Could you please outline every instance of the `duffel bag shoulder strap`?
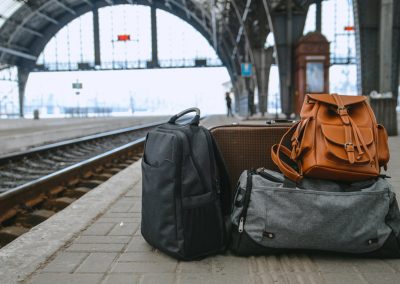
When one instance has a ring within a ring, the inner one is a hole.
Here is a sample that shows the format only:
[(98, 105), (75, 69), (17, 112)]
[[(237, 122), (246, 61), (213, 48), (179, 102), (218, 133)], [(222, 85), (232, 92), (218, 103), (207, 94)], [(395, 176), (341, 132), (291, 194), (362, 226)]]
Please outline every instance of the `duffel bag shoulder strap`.
[(299, 172), (285, 162), (281, 160), (280, 155), (282, 154), (288, 158), (290, 161), (291, 159), (291, 152), (287, 147), (283, 145), (283, 141), (284, 142), (286, 137), (296, 129), (301, 122), (298, 122), (289, 129), (282, 137), (279, 143), (272, 146), (271, 151), (271, 157), (273, 161), (278, 167), (283, 174), (291, 180), (297, 183), (301, 181), (303, 177), (301, 171), (301, 167), (300, 163), (297, 163), (300, 170), (300, 172)]

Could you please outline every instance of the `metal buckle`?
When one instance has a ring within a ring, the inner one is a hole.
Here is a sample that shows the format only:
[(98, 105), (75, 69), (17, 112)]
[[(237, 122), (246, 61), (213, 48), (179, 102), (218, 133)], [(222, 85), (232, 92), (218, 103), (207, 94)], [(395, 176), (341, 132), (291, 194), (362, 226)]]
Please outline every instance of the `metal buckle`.
[(342, 116), (342, 115), (346, 115), (348, 114), (347, 109), (344, 105), (343, 107), (338, 107), (337, 109), (337, 113)]
[[(346, 143), (345, 142), (344, 147), (347, 152), (354, 152), (354, 144), (352, 143)], [(348, 149), (348, 147), (351, 147), (351, 149)]]

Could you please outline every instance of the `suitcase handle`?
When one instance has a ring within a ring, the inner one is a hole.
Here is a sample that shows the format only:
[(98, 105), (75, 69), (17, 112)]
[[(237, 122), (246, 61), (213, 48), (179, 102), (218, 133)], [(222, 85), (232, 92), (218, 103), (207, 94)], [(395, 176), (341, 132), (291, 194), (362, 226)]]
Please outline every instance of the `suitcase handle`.
[(189, 124), (194, 125), (199, 125), (200, 117), (200, 111), (198, 108), (194, 107), (185, 110), (171, 117), (168, 123), (175, 124), (176, 120), (181, 117), (191, 112), (195, 112), (196, 114), (194, 118), (193, 118)]
[(266, 123), (267, 124), (269, 125), (283, 123), (289, 123), (293, 124), (297, 122), (296, 120), (282, 119), (273, 119), (271, 120), (267, 120)]

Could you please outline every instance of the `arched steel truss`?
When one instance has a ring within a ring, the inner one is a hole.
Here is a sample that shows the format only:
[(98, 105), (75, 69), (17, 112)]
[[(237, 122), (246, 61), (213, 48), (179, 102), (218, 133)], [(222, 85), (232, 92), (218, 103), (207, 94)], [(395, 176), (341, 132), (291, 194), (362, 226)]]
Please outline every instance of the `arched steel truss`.
[[(255, 61), (255, 53), (263, 49), (268, 34), (272, 29), (274, 15), (280, 15), (287, 10), (288, 5), (294, 13), (300, 10), (304, 19), (309, 5), (314, 0), (13, 0), (24, 3), (17, 11), (7, 19), (0, 29), (0, 65), (15, 65), (22, 71), (21, 80), (26, 77), (35, 65), (38, 57), (52, 37), (64, 26), (73, 20), (88, 12), (107, 6), (125, 4), (146, 5), (169, 12), (187, 22), (203, 35), (214, 49), (227, 69), (234, 88), (238, 90), (236, 84), (241, 74), (240, 65), (243, 61), (253, 63), (253, 75), (250, 79), (254, 84), (245, 83), (245, 88), (257, 86), (257, 79), (256, 72), (261, 72)], [(20, 104), (22, 109), (23, 101), (24, 81), (20, 85)], [(240, 92), (236, 92), (237, 96), (241, 96)], [(279, 66), (280, 70), (287, 67)], [(279, 51), (277, 57), (281, 56)]]

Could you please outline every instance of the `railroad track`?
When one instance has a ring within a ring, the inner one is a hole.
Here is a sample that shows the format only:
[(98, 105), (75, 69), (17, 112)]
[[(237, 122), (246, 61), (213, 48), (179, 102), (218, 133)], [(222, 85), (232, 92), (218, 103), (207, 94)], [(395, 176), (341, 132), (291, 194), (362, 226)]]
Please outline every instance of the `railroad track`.
[[(117, 173), (141, 158), (146, 134), (150, 130), (165, 122), (159, 122), (137, 127), (133, 127), (61, 142), (32, 149), (21, 154), (0, 157), (0, 248), (28, 231), (33, 227), (44, 221)], [(180, 120), (180, 123), (186, 123), (188, 119)]]

